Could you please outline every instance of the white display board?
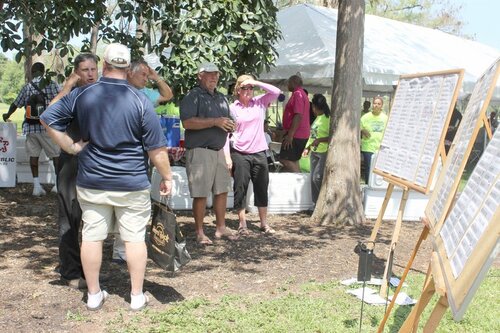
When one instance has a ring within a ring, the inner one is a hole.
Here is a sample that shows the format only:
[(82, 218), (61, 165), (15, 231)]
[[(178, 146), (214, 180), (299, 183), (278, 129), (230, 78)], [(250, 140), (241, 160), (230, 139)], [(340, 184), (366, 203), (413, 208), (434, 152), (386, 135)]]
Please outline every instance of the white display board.
[(463, 76), (463, 70), (452, 70), (448, 71), (401, 76), (394, 98), (389, 117), (376, 162), (374, 172), (391, 180), (395, 183), (399, 183), (426, 194), (430, 191), (432, 177), (438, 162), (439, 149), (444, 139), (444, 135), (460, 88)]
[(440, 231), (440, 235), (443, 240), (447, 256), (450, 260), (454, 277), (457, 278), (461, 273), (474, 248), (478, 245), (478, 242), (500, 204), (500, 135), (497, 134), (488, 146), (479, 163), (470, 177), (465, 188), (463, 190)]
[(435, 235), (434, 246), (438, 255), (446, 286), (448, 301), (455, 319), (459, 320), (462, 316), (490, 266), (496, 256), (498, 249), (500, 230), (500, 132), (498, 130), (487, 147), (464, 188), (443, 224), (439, 232)]
[(16, 187), (16, 167), (17, 163), (16, 158), (16, 138), (17, 134), (16, 129), (16, 124), (8, 122), (6, 123), (0, 123), (0, 187)]
[(495, 63), (490, 66), (476, 84), (467, 106), (451, 147), (442, 172), (437, 183), (425, 212), (432, 229), (440, 230), (440, 226), (444, 220), (454, 198), (464, 169), (476, 138), (486, 116), (486, 112), (500, 72), (500, 58)]

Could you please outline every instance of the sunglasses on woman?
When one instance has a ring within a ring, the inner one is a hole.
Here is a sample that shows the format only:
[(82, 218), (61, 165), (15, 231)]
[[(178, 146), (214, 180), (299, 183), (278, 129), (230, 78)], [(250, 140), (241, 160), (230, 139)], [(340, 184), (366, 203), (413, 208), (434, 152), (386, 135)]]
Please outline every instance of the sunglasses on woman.
[(240, 87), (240, 90), (245, 90), (243, 91), (249, 90), (253, 90), (254, 87), (252, 86), (243, 86), (245, 87)]

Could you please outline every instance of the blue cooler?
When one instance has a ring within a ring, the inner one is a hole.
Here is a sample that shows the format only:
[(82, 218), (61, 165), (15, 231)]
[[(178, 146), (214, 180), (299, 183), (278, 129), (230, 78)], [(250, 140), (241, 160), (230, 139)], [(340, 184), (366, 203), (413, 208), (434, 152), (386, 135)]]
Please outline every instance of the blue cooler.
[(163, 116), (163, 114), (160, 118), (160, 122), (162, 129), (167, 141), (167, 147), (179, 147), (180, 143), (180, 118), (177, 116), (173, 116), (169, 115)]

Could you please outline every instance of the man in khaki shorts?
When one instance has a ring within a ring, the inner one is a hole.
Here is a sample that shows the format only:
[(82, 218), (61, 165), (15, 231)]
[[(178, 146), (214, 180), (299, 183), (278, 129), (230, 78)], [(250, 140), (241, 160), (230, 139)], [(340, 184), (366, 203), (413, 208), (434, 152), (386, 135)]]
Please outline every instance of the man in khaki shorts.
[[(99, 276), (102, 259), (103, 242), (116, 216), (119, 226), (120, 235), (125, 244), (131, 287), (131, 299), (130, 308), (135, 311), (145, 308), (149, 298), (144, 294), (143, 287), (147, 258), (145, 239), (146, 227), (151, 213), (150, 186), (147, 172), (149, 167), (144, 157), (146, 153), (161, 175), (160, 195), (169, 195), (172, 185), (172, 178), (166, 146), (166, 141), (152, 103), (146, 97), (126, 81), (128, 69), (130, 65), (130, 51), (123, 44), (109, 44), (104, 51), (103, 76), (97, 83), (77, 88), (54, 104), (42, 115), (41, 120), (56, 143), (69, 154), (78, 154), (77, 194), (82, 210), (83, 229), (82, 234), (81, 258), (88, 289), (87, 308), (91, 310), (99, 310), (108, 296), (105, 291), (100, 289)], [(66, 131), (68, 126), (74, 118), (78, 122), (81, 140), (75, 142)]]
[(229, 115), (229, 106), (225, 96), (216, 90), (220, 73), (216, 65), (212, 63), (204, 63), (199, 66), (198, 75), (199, 86), (192, 89), (183, 99), (180, 105), (180, 117), (185, 129), (186, 165), (190, 195), (193, 199), (193, 212), (198, 243), (202, 245), (209, 245), (213, 243), (205, 234), (203, 228), (207, 197), (214, 194), (214, 209), (216, 217), (216, 228), (215, 239), (225, 238), (231, 240), (237, 239), (237, 234), (225, 226), (225, 218), (227, 195), (231, 188), (231, 181), (230, 172), (232, 165), (228, 145), (226, 144), (228, 133), (234, 130), (235, 125)]
[[(33, 178), (34, 185), (32, 195), (35, 196), (41, 196), (47, 194), (41, 186), (39, 178), (39, 157), (43, 148), (48, 158), (52, 159), (54, 166), (54, 170), (58, 170), (57, 164), (60, 151), (59, 147), (52, 141), (41, 124), (38, 118), (31, 118), (30, 96), (39, 95), (44, 99), (45, 107), (47, 107), (52, 99), (59, 93), (60, 89), (58, 85), (52, 81), (43, 87), (41, 82), (43, 74), (45, 73), (45, 67), (42, 63), (38, 62), (32, 65), (31, 72), (32, 80), (22, 88), (19, 94), (10, 107), (7, 113), (3, 114), (3, 120), (7, 121), (11, 115), (18, 108), (24, 107), (27, 112), (25, 114), (25, 119), (23, 123), (23, 133), (26, 137), (25, 148), (26, 146), (26, 152), (30, 159), (30, 167)], [(51, 191), (57, 192), (57, 188), (55, 185)]]

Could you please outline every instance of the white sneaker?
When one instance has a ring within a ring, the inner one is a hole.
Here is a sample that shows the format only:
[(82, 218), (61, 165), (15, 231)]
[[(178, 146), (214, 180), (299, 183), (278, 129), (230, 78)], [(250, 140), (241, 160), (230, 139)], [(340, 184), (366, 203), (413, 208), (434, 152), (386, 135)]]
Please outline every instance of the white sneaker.
[(34, 187), (32, 195), (35, 196), (41, 196), (46, 195), (46, 191), (41, 187)]
[(87, 293), (88, 295), (87, 305), (87, 309), (91, 311), (96, 311), (101, 309), (104, 303), (108, 297), (108, 293), (104, 290), (101, 291), (95, 295), (91, 295)]
[(58, 193), (57, 188), (57, 187), (58, 186), (54, 185), (51, 190), (51, 193), (57, 194)]
[(142, 295), (139, 295), (135, 296), (131, 295), (131, 303), (130, 307), (132, 311), (140, 311), (147, 307), (147, 306), (149, 302), (149, 298), (146, 294), (142, 293)]

